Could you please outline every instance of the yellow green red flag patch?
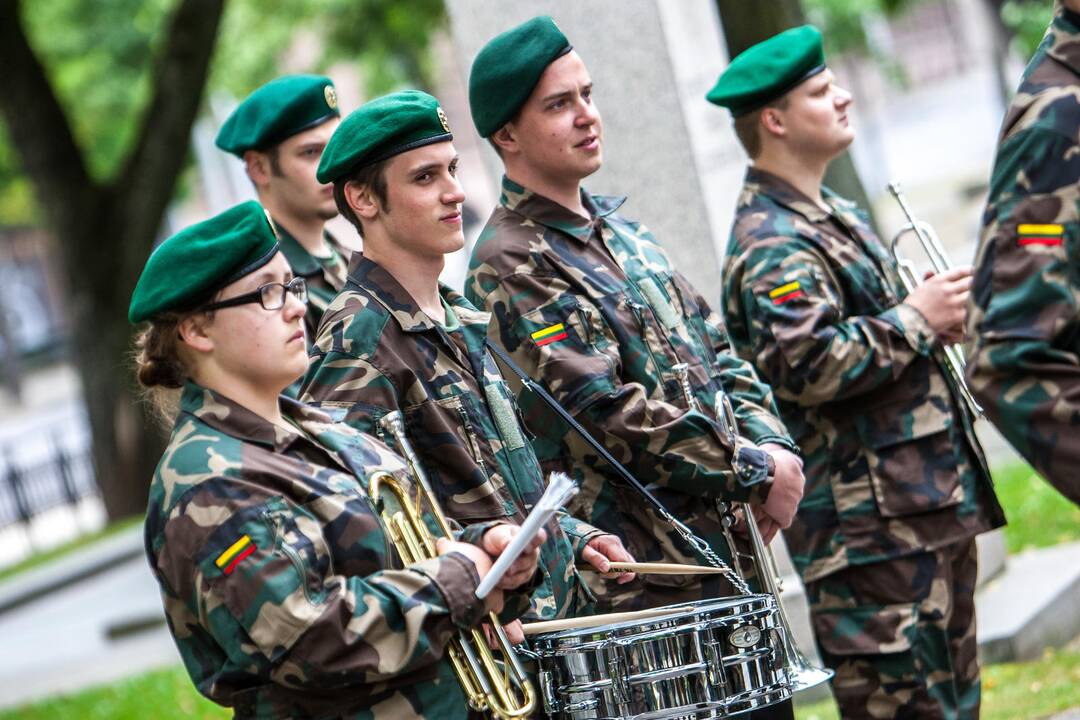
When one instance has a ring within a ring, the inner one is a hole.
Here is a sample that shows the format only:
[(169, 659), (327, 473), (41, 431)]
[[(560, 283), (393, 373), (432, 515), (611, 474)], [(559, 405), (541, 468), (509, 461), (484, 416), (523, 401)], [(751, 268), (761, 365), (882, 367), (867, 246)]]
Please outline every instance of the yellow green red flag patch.
[(215, 564), (228, 576), (242, 560), (250, 555), (255, 551), (256, 547), (252, 542), (249, 536), (245, 534), (227, 549), (215, 560)]
[(1062, 244), (1064, 228), (1059, 224), (1019, 224), (1018, 229), (1018, 245), (1022, 246), (1033, 245), (1057, 246)]
[(805, 296), (798, 281), (793, 281), (780, 286), (770, 291), (769, 296), (775, 305), (779, 305), (796, 298)]
[(531, 337), (537, 346), (541, 347), (567, 338), (568, 336), (564, 324), (559, 323), (531, 333)]

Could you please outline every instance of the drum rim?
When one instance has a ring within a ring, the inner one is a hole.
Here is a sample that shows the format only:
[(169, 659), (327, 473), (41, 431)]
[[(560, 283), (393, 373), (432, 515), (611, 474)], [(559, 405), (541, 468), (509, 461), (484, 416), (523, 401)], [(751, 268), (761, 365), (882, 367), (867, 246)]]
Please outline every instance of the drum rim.
[[(688, 609), (696, 609), (701, 612), (722, 606), (727, 607), (748, 603), (767, 607), (771, 603), (775, 606), (775, 601), (770, 594), (750, 594), (684, 602), (650, 609), (657, 610), (673, 609), (670, 613), (643, 618), (626, 620), (612, 623), (599, 622), (595, 625), (560, 630), (537, 634), (531, 638), (530, 644), (538, 643), (543, 640), (558, 640), (596, 631), (601, 628), (615, 631), (631, 627), (639, 627), (643, 629), (651, 623), (663, 622), (687, 613)], [(604, 614), (590, 617), (603, 618)]]

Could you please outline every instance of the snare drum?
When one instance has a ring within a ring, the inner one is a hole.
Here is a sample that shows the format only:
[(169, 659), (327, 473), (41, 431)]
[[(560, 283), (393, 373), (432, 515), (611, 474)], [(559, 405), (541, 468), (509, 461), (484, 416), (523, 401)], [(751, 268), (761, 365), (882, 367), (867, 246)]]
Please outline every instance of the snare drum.
[(539, 687), (546, 711), (550, 717), (567, 720), (612, 718), (657, 719), (682, 718), (723, 718), (788, 699), (791, 695), (789, 676), (783, 665), (782, 634), (774, 598), (768, 595), (749, 595), (666, 606), (670, 614), (603, 625), (605, 615), (597, 615), (595, 626), (537, 634), (531, 640), (532, 652), (539, 664)]

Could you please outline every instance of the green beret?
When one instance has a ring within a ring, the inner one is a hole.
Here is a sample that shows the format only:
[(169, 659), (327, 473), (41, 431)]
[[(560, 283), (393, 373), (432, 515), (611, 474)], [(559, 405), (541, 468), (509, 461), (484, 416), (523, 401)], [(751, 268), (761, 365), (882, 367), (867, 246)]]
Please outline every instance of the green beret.
[(800, 83), (825, 69), (825, 61), (821, 35), (817, 29), (809, 24), (784, 31), (749, 48), (733, 59), (706, 96), (709, 102), (729, 109), (737, 117), (758, 109), (783, 95)]
[(273, 146), (296, 134), (340, 115), (335, 87), (328, 77), (314, 75), (290, 75), (275, 79), (255, 90), (228, 117), (214, 141), (220, 149), (238, 156), (249, 150), (259, 150)]
[(474, 123), (480, 136), (488, 138), (513, 118), (528, 98), (548, 65), (554, 60), (569, 52), (573, 48), (550, 16), (538, 16), (490, 40), (480, 51), (471, 68), (469, 84), (469, 102)]
[(356, 169), (387, 159), (403, 152), (438, 142), (453, 140), (446, 116), (436, 98), (422, 91), (406, 90), (379, 97), (364, 104), (346, 117), (338, 127), (324, 149), (316, 176), (320, 183), (334, 182)]
[(129, 319), (133, 324), (149, 319), (162, 312), (191, 310), (206, 302), (215, 292), (266, 264), (278, 251), (276, 234), (265, 211), (257, 202), (247, 201), (207, 220), (190, 226), (162, 242), (151, 254), (136, 285), (129, 308)]

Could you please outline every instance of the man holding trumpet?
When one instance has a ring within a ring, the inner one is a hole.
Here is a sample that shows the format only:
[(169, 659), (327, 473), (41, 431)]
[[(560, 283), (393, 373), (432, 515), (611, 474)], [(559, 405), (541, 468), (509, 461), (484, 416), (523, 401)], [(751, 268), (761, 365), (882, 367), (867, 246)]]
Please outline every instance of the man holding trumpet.
[(825, 169), (855, 138), (847, 116), (852, 96), (838, 85), (825, 63), (820, 33), (809, 25), (775, 35), (733, 59), (707, 98), (732, 112), (738, 137), (752, 160), (739, 201), (724, 271), (724, 312), (733, 345), (773, 387), (781, 414), (805, 455), (806, 492), (786, 539), (807, 588), (815, 634), (826, 664), (835, 670), (834, 689), (844, 718), (977, 718), (980, 696), (973, 601), (977, 564), (974, 536), (1005, 523), (957, 381), (939, 361), (942, 346), (960, 340), (971, 279), (969, 268), (954, 268), (928, 277), (909, 294), (899, 285), (896, 260), (857, 207), (821, 186)]

